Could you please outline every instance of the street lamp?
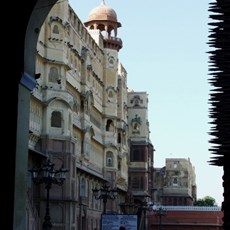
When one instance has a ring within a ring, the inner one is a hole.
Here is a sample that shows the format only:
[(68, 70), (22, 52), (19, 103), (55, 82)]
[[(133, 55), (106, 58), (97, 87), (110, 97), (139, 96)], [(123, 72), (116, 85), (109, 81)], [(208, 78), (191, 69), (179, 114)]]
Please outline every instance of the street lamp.
[(47, 192), (46, 195), (46, 211), (43, 224), (43, 230), (48, 230), (52, 228), (51, 217), (50, 218), (49, 205), (49, 192), (51, 188), (52, 184), (56, 184), (60, 186), (64, 184), (63, 183), (65, 180), (65, 175), (68, 170), (66, 169), (64, 169), (63, 164), (59, 170), (55, 170), (54, 167), (54, 163), (50, 163), (52, 162), (48, 159), (47, 163), (42, 165), (42, 167), (38, 169), (36, 168), (34, 168), (28, 171), (32, 173), (32, 179), (35, 185), (43, 184), (44, 183), (45, 184), (45, 188)]
[(159, 217), (159, 230), (162, 230), (162, 217), (167, 215), (167, 210), (164, 208), (160, 207), (155, 209), (154, 210), (155, 216), (158, 217)]
[[(146, 224), (147, 220), (147, 211), (150, 211), (152, 206), (153, 206), (153, 203), (145, 201), (144, 200), (141, 204), (141, 207), (140, 208), (144, 215), (143, 214), (144, 219), (142, 219), (144, 222), (143, 230), (146, 230), (147, 222)], [(141, 226), (140, 224), (139, 228), (139, 230)]]
[(117, 190), (116, 188), (110, 189), (110, 186), (106, 183), (102, 185), (100, 189), (99, 190), (96, 186), (96, 188), (92, 189), (94, 198), (97, 200), (102, 199), (103, 201), (103, 214), (106, 214), (106, 204), (108, 199), (114, 200), (116, 198), (117, 194)]
[(138, 204), (134, 203), (134, 201), (132, 193), (129, 191), (128, 190), (126, 197), (125, 196), (125, 201), (124, 203), (120, 203), (121, 211), (125, 214), (137, 214), (138, 208), (139, 207)]

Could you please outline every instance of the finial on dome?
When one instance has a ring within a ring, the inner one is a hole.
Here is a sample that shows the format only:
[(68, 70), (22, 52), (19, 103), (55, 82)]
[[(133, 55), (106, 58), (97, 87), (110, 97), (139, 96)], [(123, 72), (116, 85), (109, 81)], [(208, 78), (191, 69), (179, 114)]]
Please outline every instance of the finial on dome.
[(101, 0), (101, 5), (105, 5), (105, 0)]

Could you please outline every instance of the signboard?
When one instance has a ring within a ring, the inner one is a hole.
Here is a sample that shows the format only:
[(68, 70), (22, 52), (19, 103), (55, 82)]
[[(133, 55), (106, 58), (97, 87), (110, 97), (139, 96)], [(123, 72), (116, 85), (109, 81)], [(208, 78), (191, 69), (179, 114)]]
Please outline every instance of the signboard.
[(137, 215), (129, 215), (111, 214), (103, 214), (102, 217), (102, 230), (119, 230), (120, 226), (124, 226), (126, 230), (137, 230)]

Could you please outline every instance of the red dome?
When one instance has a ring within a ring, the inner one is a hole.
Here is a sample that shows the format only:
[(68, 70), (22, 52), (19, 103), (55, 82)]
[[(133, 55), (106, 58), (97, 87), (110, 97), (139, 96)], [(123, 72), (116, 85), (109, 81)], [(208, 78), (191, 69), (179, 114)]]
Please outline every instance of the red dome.
[(117, 22), (117, 17), (116, 13), (112, 8), (105, 5), (104, 1), (102, 1), (100, 5), (97, 7), (91, 10), (88, 17), (87, 21), (102, 20)]

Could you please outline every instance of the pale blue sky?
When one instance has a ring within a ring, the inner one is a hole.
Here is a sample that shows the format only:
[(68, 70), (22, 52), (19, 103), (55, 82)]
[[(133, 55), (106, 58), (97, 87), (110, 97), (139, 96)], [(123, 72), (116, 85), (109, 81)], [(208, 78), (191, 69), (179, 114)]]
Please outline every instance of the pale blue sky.
[[(211, 121), (209, 115), (210, 104), (208, 104), (209, 94), (211, 87), (208, 82), (208, 52), (211, 48), (207, 45), (210, 26), (208, 26), (209, 18), (209, 4), (213, 0), (185, 0), (163, 1), (154, 0), (136, 1), (105, 0), (106, 5), (112, 7), (117, 13), (118, 20), (123, 25), (118, 30), (118, 37), (122, 39), (123, 43), (123, 47), (119, 53), (119, 59), (126, 69), (128, 73), (128, 87), (136, 91), (146, 91), (149, 96), (149, 118), (151, 134), (151, 141), (155, 148), (154, 167), (164, 167), (166, 158), (190, 158), (191, 162), (195, 168), (196, 173), (197, 193), (197, 198), (202, 198), (207, 195), (214, 197), (219, 206), (223, 200), (222, 177), (223, 172), (222, 167), (212, 166), (208, 163), (212, 155), (209, 149), (211, 146), (208, 141), (212, 138), (208, 133), (211, 126), (207, 123)], [(69, 0), (70, 4), (80, 19), (85, 22), (90, 11), (100, 4), (100, 0)]]

